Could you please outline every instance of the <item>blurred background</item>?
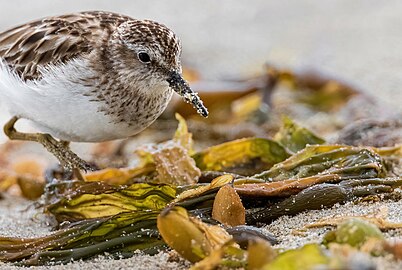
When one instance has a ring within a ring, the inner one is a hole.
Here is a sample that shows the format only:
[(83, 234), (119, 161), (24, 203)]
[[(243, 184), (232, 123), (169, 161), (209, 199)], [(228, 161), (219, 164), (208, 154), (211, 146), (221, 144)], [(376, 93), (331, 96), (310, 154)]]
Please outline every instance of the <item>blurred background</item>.
[(195, 68), (207, 79), (215, 79), (230, 76), (245, 76), (261, 72), (263, 64), (268, 62), (277, 66), (295, 69), (313, 68), (350, 82), (374, 96), (380, 101), (402, 110), (402, 1), (380, 1), (358, 0), (319, 1), (307, 0), (280, 1), (266, 0), (243, 1), (209, 0), (197, 1), (175, 0), (166, 1), (108, 0), (37, 0), (33, 1), (19, 0), (0, 0), (0, 31), (28, 21), (46, 16), (86, 10), (106, 10), (123, 13), (136, 18), (145, 18), (159, 21), (171, 27), (181, 37), (183, 45), (183, 61), (185, 65)]

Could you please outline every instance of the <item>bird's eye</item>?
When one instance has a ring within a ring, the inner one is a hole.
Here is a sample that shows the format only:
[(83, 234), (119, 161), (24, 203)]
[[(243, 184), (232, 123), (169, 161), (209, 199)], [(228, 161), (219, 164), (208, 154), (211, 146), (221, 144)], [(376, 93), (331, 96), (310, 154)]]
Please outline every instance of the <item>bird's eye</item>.
[(148, 54), (144, 52), (140, 52), (139, 54), (138, 52), (138, 58), (141, 62), (145, 63), (149, 63), (151, 60), (149, 54)]

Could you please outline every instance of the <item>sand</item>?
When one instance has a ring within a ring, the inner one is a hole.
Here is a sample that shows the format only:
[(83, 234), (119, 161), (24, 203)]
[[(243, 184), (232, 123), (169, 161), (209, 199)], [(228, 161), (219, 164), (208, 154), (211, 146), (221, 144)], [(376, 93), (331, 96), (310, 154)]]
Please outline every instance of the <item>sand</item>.
[[(217, 2), (213, 0), (197, 1), (174, 0), (168, 1), (123, 1), (91, 0), (85, 1), (73, 0), (66, 2), (47, 0), (37, 0), (31, 3), (24, 0), (12, 1), (0, 0), (0, 29), (2, 30), (25, 21), (49, 15), (84, 10), (107, 10), (121, 12), (140, 18), (148, 18), (158, 20), (172, 27), (182, 39), (184, 48), (183, 55), (183, 62), (200, 70), (205, 78), (213, 79), (229, 76), (253, 74), (262, 70), (262, 65), (267, 61), (276, 65), (296, 69), (313, 68), (349, 81), (390, 108), (402, 111), (402, 50), (402, 2), (397, 0), (384, 2), (362, 0), (354, 1), (342, 0), (329, 3), (309, 0), (279, 1), (268, 0), (243, 1), (234, 2), (226, 0)], [(338, 205), (330, 209), (306, 212), (293, 217), (281, 217), (266, 228), (280, 239), (279, 247), (291, 248), (300, 246), (308, 242), (319, 242), (328, 228), (310, 229), (305, 236), (291, 234), (293, 229), (302, 227), (323, 217), (346, 215), (360, 215), (374, 213), (385, 207), (389, 210), (388, 220), (395, 222), (402, 222), (402, 201), (385, 200), (380, 202)], [(2, 235), (26, 237), (44, 235), (50, 232), (45, 217), (32, 207), (32, 203), (19, 198), (8, 197), (4, 200), (0, 200), (0, 231)], [(130, 259), (116, 260), (107, 260), (99, 258), (83, 262), (76, 262), (63, 266), (37, 267), (33, 269), (186, 269), (189, 265), (184, 262), (169, 262), (166, 252), (155, 256), (136, 255)], [(379, 269), (402, 269), (402, 262), (397, 263), (389, 258), (372, 259)], [(402, 230), (393, 230), (385, 234), (390, 237), (402, 237)], [(0, 263), (0, 269), (21, 269), (7, 264)], [(6, 118), (0, 113), (0, 122)]]

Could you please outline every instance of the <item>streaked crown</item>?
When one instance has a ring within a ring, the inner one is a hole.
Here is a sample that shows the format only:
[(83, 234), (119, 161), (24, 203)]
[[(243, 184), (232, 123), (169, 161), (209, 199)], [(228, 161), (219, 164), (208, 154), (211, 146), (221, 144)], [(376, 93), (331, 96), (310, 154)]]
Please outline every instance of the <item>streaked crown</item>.
[(164, 73), (173, 70), (181, 71), (180, 59), (181, 51), (181, 45), (180, 41), (173, 31), (164, 25), (150, 20), (130, 20), (119, 25), (113, 36), (115, 38), (121, 42), (130, 50), (135, 53), (138, 60), (144, 64), (148, 65), (150, 69)]

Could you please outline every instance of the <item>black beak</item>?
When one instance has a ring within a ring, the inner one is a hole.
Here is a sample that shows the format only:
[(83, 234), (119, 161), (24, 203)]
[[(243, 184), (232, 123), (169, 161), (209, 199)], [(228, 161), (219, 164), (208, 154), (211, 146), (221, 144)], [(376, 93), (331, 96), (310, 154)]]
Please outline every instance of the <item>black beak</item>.
[(171, 71), (167, 80), (167, 81), (172, 89), (181, 96), (182, 96), (187, 103), (191, 103), (195, 109), (196, 109), (198, 114), (202, 115), (203, 117), (207, 117), (208, 115), (208, 110), (203, 104), (202, 100), (201, 100), (196, 92), (193, 92), (189, 85), (182, 77), (177, 71)]

